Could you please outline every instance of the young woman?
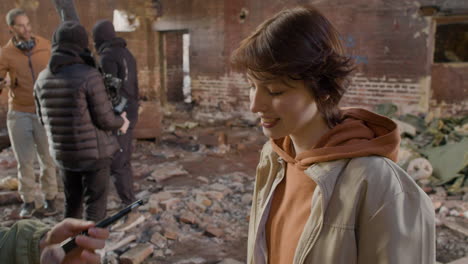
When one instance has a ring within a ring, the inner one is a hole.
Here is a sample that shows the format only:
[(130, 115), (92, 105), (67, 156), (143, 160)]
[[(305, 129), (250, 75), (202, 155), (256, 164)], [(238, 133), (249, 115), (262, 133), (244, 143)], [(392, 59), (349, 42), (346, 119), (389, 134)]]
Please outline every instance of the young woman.
[(317, 10), (312, 7), (299, 7), (282, 11), (260, 25), (240, 46), (233, 54), (232, 60), (235, 67), (246, 70), (250, 86), (251, 111), (259, 115), (264, 133), (270, 139), (263, 148), (258, 166), (250, 218), (248, 245), (248, 264), (268, 264), (310, 263), (317, 264), (426, 264), (435, 263), (435, 235), (434, 212), (431, 201), (407, 174), (395, 164), (400, 140), (396, 124), (389, 119), (362, 109), (339, 110), (338, 104), (346, 89), (346, 80), (352, 69), (352, 62), (343, 55), (339, 35), (327, 19)]

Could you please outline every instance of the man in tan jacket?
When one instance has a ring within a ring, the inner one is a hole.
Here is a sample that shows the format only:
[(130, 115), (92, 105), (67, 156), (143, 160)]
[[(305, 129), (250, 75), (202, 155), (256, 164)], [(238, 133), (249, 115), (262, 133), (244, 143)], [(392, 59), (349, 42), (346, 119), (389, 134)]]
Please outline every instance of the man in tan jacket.
[(35, 209), (34, 199), (35, 195), (35, 188), (34, 161), (36, 154), (39, 158), (41, 189), (45, 196), (45, 203), (42, 213), (46, 215), (52, 215), (56, 213), (54, 202), (57, 192), (56, 172), (54, 163), (50, 155), (46, 133), (35, 112), (35, 104), (33, 94), (33, 85), (38, 75), (47, 65), (51, 53), (49, 41), (41, 37), (32, 34), (29, 18), (22, 9), (11, 9), (6, 16), (6, 21), (12, 37), (0, 52), (0, 92), (6, 85), (5, 79), (8, 72), (10, 80), (9, 99), (9, 108), (7, 116), (7, 125), (11, 143), (18, 165), (19, 190), (23, 203), (20, 213), (20, 217), (25, 218), (31, 217)]

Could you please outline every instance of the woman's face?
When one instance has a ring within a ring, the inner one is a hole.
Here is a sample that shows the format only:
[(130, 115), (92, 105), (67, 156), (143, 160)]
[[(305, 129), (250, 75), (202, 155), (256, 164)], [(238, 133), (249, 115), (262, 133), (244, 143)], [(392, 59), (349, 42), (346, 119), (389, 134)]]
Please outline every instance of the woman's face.
[(295, 138), (310, 135), (310, 129), (314, 129), (314, 124), (323, 121), (319, 113), (314, 99), (311, 93), (305, 85), (304, 80), (293, 80), (289, 78), (278, 78), (271, 80), (259, 80), (248, 74), (248, 78), (251, 85), (250, 90), (250, 110), (260, 116), (263, 133), (268, 137), (275, 139), (281, 138), (289, 135)]

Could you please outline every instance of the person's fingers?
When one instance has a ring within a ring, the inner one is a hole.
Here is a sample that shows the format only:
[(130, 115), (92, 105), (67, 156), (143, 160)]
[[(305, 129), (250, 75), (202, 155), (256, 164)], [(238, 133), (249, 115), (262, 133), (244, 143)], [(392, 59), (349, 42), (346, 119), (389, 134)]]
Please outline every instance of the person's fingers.
[(53, 245), (55, 246), (50, 246), (45, 248), (42, 252), (40, 259), (40, 263), (55, 264), (60, 264), (64, 258), (65, 257), (65, 253), (63, 249), (58, 245)]
[(98, 264), (102, 263), (100, 261), (101, 259), (99, 255), (95, 253), (93, 253), (87, 250), (83, 250), (82, 255), (81, 253), (81, 258), (84, 260), (86, 260), (86, 263), (91, 264)]
[(75, 240), (76, 244), (82, 248), (91, 250), (104, 248), (105, 244), (105, 240), (91, 237), (80, 235), (78, 236), (77, 236)]
[(93, 226), (95, 226), (93, 222), (78, 219), (68, 218), (61, 222), (56, 225), (49, 233), (47, 241), (47, 245), (59, 243), (68, 238), (76, 235), (84, 231)]
[(93, 226), (94, 226), (94, 222), (90, 221), (86, 221), (78, 219), (72, 218), (66, 218), (66, 219), (62, 221), (63, 226), (68, 230), (72, 232), (78, 232), (78, 233), (88, 229), (89, 228)]
[(110, 233), (108, 229), (102, 228), (93, 227), (89, 229), (88, 234), (92, 237), (100, 239), (106, 239), (108, 238)]

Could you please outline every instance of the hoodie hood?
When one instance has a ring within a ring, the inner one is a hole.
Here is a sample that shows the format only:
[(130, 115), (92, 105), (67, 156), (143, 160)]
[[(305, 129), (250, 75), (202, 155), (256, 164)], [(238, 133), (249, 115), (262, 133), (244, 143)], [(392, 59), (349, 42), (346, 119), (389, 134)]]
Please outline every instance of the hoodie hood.
[(116, 36), (115, 29), (111, 21), (107, 20), (99, 20), (94, 26), (92, 30), (93, 38), (95, 44), (96, 50), (99, 50), (102, 44), (115, 38)]
[(77, 64), (84, 64), (83, 60), (79, 55), (82, 51), (82, 49), (77, 48), (76, 45), (71, 45), (63, 44), (61, 45), (57, 45), (53, 47), (51, 56), (48, 67), (51, 72), (55, 74), (63, 67), (68, 65)]
[(112, 39), (104, 42), (99, 46), (99, 49), (96, 45), (96, 49), (99, 54), (103, 52), (105, 48), (116, 47), (125, 48), (127, 45), (126, 41), (122, 38), (118, 37), (116, 37)]
[(354, 108), (342, 111), (343, 121), (322, 136), (314, 148), (308, 151), (295, 155), (293, 146), (290, 136), (272, 141), (273, 150), (287, 162), (294, 165), (303, 170), (307, 169), (311, 165), (315, 163), (343, 159), (375, 155), (388, 158), (396, 162), (397, 158), (400, 141), (400, 136), (395, 122), (388, 118), (363, 109)]

